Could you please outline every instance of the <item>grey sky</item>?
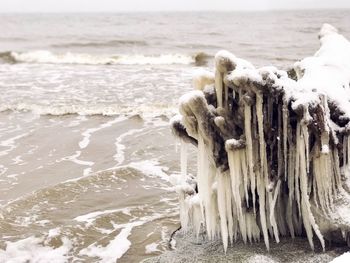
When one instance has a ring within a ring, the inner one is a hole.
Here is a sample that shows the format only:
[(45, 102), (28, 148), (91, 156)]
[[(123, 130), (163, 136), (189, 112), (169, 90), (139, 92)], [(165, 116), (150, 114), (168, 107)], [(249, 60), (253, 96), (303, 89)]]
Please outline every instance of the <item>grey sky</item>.
[(282, 9), (324, 8), (350, 8), (350, 0), (0, 0), (0, 12), (96, 12), (153, 11), (187, 11), (216, 10), (220, 11), (241, 10), (259, 10)]

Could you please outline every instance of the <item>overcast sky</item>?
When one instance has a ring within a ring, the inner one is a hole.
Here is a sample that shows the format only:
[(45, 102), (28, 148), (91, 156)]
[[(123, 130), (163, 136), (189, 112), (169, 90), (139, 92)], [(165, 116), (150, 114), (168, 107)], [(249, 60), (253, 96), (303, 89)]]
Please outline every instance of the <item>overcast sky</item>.
[(0, 12), (114, 12), (137, 11), (192, 11), (211, 10), (215, 11), (254, 10), (289, 9), (318, 8), (350, 8), (350, 0), (0, 0)]

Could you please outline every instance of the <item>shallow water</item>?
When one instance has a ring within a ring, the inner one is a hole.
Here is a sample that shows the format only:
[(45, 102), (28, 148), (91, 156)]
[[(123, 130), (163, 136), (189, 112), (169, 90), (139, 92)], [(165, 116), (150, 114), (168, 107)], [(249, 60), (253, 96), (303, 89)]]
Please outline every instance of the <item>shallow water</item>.
[[(328, 22), (339, 28), (345, 36), (350, 37), (350, 11), (325, 11), (238, 13), (102, 14), (88, 15), (75, 14), (49, 15), (42, 14), (22, 15), (0, 15), (2, 30), (0, 38), (0, 247), (0, 262), (44, 261), (73, 262), (137, 262), (145, 258), (156, 255), (167, 249), (169, 234), (179, 226), (177, 200), (168, 180), (169, 175), (179, 172), (179, 154), (175, 150), (175, 141), (169, 130), (168, 121), (177, 112), (177, 99), (191, 88), (191, 76), (199, 67), (211, 68), (213, 55), (220, 49), (227, 49), (259, 66), (272, 64), (284, 68), (301, 58), (313, 54), (318, 47), (317, 33), (322, 23)], [(190, 172), (195, 171), (194, 164), (190, 164)], [(195, 159), (194, 148), (191, 157)]]

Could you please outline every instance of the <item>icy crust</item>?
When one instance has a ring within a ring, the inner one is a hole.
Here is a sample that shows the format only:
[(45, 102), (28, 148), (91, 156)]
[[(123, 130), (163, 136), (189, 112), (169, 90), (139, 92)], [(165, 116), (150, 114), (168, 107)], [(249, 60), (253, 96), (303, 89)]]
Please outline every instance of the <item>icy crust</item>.
[(198, 147), (197, 168), (197, 178), (187, 178), (187, 165), (186, 148), (181, 146), (181, 178), (178, 190), (180, 197), (180, 214), (182, 228), (186, 231), (192, 227), (198, 236), (202, 230), (209, 240), (221, 238), (226, 252), (228, 245), (239, 239), (248, 242), (255, 242), (263, 239), (269, 250), (271, 237), (278, 243), (281, 236), (307, 236), (311, 249), (314, 249), (315, 237), (325, 250), (325, 238), (350, 243), (350, 203), (349, 188), (343, 187), (346, 176), (345, 168), (350, 166), (350, 139), (349, 135), (350, 105), (350, 43), (330, 25), (324, 24), (319, 34), (321, 46), (313, 57), (306, 58), (296, 63), (291, 71), (286, 72), (271, 66), (257, 69), (250, 63), (226, 51), (219, 51), (215, 57), (215, 69), (213, 73), (205, 72), (196, 76), (194, 82), (196, 90), (182, 96), (180, 100), (180, 116), (173, 119), (171, 124), (174, 134), (182, 139), (182, 144), (189, 142)]

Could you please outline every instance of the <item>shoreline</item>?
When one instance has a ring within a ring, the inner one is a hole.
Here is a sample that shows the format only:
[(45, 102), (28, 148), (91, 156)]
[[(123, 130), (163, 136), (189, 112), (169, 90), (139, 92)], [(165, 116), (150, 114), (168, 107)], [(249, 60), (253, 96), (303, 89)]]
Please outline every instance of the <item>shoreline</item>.
[(269, 253), (266, 249), (264, 242), (261, 241), (257, 243), (245, 244), (241, 241), (238, 241), (228, 247), (226, 255), (224, 252), (221, 240), (212, 241), (200, 240), (196, 243), (196, 237), (192, 234), (177, 233), (175, 236), (176, 246), (175, 250), (167, 250), (161, 255), (143, 260), (142, 263), (179, 263), (210, 262), (225, 262), (248, 263), (276, 263), (274, 262), (293, 263), (297, 262), (304, 263), (327, 263), (346, 252), (349, 251), (349, 247), (333, 244), (327, 244), (325, 252), (322, 252), (322, 248), (319, 243), (315, 243), (315, 253), (310, 248), (307, 238), (298, 237), (294, 239), (282, 237), (279, 245), (275, 242), (271, 242), (271, 247)]

